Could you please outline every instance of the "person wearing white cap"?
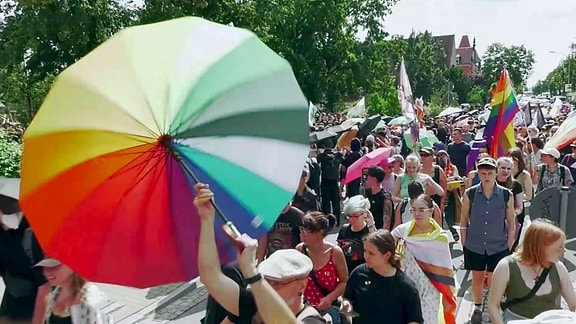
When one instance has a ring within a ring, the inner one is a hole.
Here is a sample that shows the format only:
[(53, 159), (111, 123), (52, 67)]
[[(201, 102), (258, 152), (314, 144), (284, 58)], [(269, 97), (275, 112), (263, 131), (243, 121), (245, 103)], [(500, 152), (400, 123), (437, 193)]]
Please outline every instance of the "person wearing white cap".
[(235, 317), (246, 318), (252, 318), (252, 323), (305, 323), (309, 324), (326, 322), (313, 307), (308, 306), (304, 303), (303, 294), (307, 284), (307, 277), (313, 267), (312, 261), (305, 254), (293, 249), (279, 250), (273, 253), (257, 267), (257, 240), (251, 238), (245, 234), (236, 239), (236, 243), (243, 248), (239, 250), (237, 261), (246, 284), (250, 286), (250, 291), (241, 287), (234, 281), (222, 273), (214, 232), (215, 210), (212, 202), (214, 195), (206, 184), (196, 184), (194, 203), (201, 221), (200, 237), (198, 245), (198, 264), (200, 275), (200, 279), (211, 296), (225, 309)]
[(532, 180), (534, 185), (536, 185), (536, 192), (537, 192), (550, 187), (571, 186), (573, 179), (570, 170), (565, 166), (559, 163), (560, 159), (560, 152), (554, 148), (546, 148), (541, 150), (541, 163), (532, 174)]
[(47, 324), (57, 323), (60, 324), (66, 323), (75, 324), (111, 324), (112, 320), (110, 316), (99, 309), (109, 304), (105, 295), (94, 285), (88, 282), (76, 273), (69, 267), (58, 260), (50, 257), (46, 257), (34, 266), (42, 269), (44, 274), (50, 285), (54, 288), (48, 296), (46, 309), (44, 319), (42, 323)]

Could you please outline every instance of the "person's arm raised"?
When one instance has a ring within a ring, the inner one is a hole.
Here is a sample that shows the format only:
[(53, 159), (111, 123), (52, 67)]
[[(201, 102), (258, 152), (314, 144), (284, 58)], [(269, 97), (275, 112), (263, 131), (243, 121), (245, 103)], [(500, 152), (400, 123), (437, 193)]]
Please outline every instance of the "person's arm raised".
[(215, 220), (215, 210), (212, 204), (213, 194), (210, 190), (208, 185), (202, 184), (195, 184), (196, 195), (194, 202), (201, 221), (198, 254), (198, 264), (201, 281), (205, 286), (210, 295), (225, 309), (233, 315), (238, 316), (240, 312), (239, 307), (239, 298), (240, 288), (237, 283), (223, 274), (221, 268), (216, 242), (214, 230)]

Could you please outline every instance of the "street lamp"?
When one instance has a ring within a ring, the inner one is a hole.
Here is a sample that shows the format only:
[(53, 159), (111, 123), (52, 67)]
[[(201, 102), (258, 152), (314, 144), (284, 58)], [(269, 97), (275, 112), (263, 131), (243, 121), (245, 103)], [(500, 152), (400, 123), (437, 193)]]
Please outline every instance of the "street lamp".
[[(570, 89), (571, 93), (572, 92), (572, 88), (571, 79), (572, 81), (571, 74), (571, 69), (572, 51), (572, 47), (571, 50), (569, 54), (568, 55), (560, 52), (554, 51), (550, 51), (550, 53), (560, 55), (564, 57), (568, 62), (568, 80), (567, 84), (569, 85)], [(567, 93), (567, 89), (565, 89), (566, 95)]]

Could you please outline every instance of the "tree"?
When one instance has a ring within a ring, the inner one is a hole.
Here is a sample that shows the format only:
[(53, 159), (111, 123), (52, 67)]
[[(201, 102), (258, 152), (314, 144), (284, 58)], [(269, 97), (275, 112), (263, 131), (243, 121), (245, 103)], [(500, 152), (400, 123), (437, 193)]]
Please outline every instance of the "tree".
[(186, 2), (171, 0), (146, 0), (144, 9), (140, 13), (141, 21), (147, 23), (187, 15), (197, 15), (225, 24), (232, 23), (236, 26), (252, 30), (270, 47), (290, 62), (300, 85), (306, 96), (313, 102), (322, 104), (329, 112), (341, 108), (344, 102), (350, 102), (369, 92), (368, 89), (373, 82), (362, 63), (366, 63), (362, 58), (365, 49), (356, 37), (360, 28), (367, 31), (366, 43), (372, 45), (382, 40), (386, 36), (381, 23), (397, 0), (331, 0), (327, 1), (313, 0), (309, 1), (291, 0), (282, 1), (258, 0), (249, 0), (239, 1), (233, 0), (213, 1), (207, 0)]
[(476, 85), (474, 86), (473, 86), (469, 94), (469, 103), (472, 104), (477, 104), (484, 105), (488, 100), (488, 93), (485, 87)]
[(439, 42), (431, 36), (431, 32), (427, 32), (417, 34), (413, 32), (406, 42), (403, 53), (406, 65), (406, 69), (412, 86), (414, 97), (423, 97), (425, 101), (430, 100), (434, 92), (446, 86), (446, 79), (444, 75), (444, 52)]
[(485, 79), (490, 83), (498, 81), (501, 72), (504, 67), (508, 70), (512, 83), (518, 92), (520, 92), (524, 89), (526, 81), (533, 71), (533, 66), (535, 62), (534, 55), (532, 51), (523, 46), (513, 46), (507, 47), (499, 43), (493, 43), (488, 48), (483, 57), (482, 73), (483, 73)]
[(460, 68), (453, 66), (446, 70), (445, 75), (446, 79), (451, 83), (453, 91), (457, 94), (459, 104), (465, 103), (469, 103), (470, 92), (472, 88), (472, 83), (470, 79), (466, 76)]
[(18, 2), (3, 3), (2, 11), (8, 13), (0, 26), (0, 60), (2, 67), (0, 74), (0, 85), (12, 105), (25, 110), (20, 112), (29, 121), (40, 105), (55, 76), (64, 69), (88, 53), (119, 30), (135, 21), (131, 11), (123, 4), (117, 1), (99, 0), (88, 1), (80, 0), (22, 0)]
[(15, 178), (20, 177), (20, 161), (22, 149), (20, 142), (16, 139), (19, 137), (7, 130), (3, 124), (1, 129), (0, 127), (0, 176)]

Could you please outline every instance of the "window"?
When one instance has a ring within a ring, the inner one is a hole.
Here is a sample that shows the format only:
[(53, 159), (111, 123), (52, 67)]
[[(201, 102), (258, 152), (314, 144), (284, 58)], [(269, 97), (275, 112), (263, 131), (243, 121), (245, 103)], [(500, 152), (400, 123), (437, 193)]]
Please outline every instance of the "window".
[(461, 60), (461, 57), (458, 53), (456, 56), (456, 64), (460, 64)]

